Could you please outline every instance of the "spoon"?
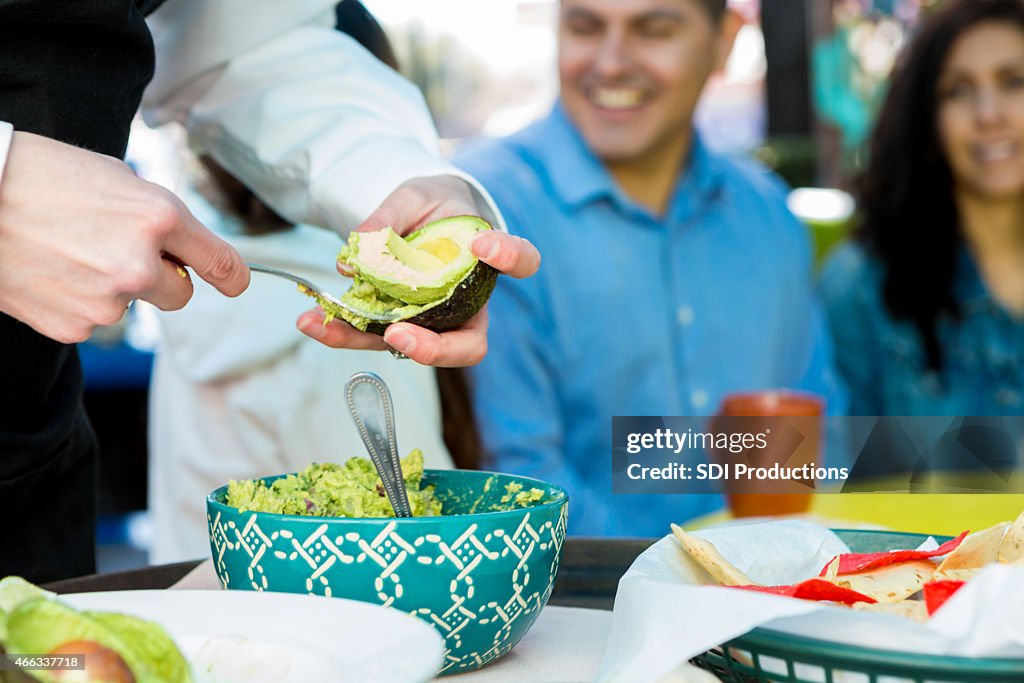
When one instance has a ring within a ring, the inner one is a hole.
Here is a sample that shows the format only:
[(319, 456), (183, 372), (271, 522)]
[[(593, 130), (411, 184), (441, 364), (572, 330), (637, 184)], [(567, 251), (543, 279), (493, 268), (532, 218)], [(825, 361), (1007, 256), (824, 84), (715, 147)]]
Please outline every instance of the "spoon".
[(292, 273), (269, 266), (255, 263), (246, 263), (251, 271), (275, 276), (289, 280), (299, 285), (307, 293), (313, 296), (321, 305), (325, 303), (366, 319), (378, 322), (394, 322), (400, 318), (394, 314), (384, 314), (374, 313), (355, 308), (323, 290), (309, 281)]
[(394, 414), (390, 393), (384, 381), (376, 374), (369, 372), (359, 372), (350, 377), (345, 386), (345, 395), (348, 406), (367, 451), (380, 477), (387, 496), (395, 512), (396, 517), (412, 517), (411, 507), (402, 473), (395, 429)]

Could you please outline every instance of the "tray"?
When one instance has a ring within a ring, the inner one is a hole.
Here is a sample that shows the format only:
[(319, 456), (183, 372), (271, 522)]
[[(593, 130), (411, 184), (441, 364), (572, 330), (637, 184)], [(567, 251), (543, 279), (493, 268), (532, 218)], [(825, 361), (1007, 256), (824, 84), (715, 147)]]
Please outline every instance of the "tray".
[[(938, 656), (861, 647), (796, 636), (764, 628), (758, 628), (696, 658), (691, 662), (729, 683), (1020, 683), (1024, 680), (1024, 660)], [(855, 552), (874, 552), (918, 547), (928, 535), (864, 530), (833, 530)], [(941, 544), (949, 536), (933, 536)]]

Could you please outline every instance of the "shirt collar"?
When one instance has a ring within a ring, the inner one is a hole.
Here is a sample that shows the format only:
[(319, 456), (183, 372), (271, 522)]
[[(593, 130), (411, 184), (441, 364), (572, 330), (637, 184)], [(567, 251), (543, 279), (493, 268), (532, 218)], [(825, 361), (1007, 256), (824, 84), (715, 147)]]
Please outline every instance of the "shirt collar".
[[(589, 148), (578, 130), (569, 119), (559, 99), (548, 116), (542, 120), (536, 130), (537, 152), (550, 175), (550, 182), (560, 200), (566, 205), (574, 209), (601, 199), (609, 199), (625, 210), (646, 212), (625, 195), (601, 162)], [(687, 214), (700, 204), (718, 187), (721, 178), (720, 165), (715, 157), (710, 153), (699, 134), (695, 131), (692, 140), (690, 155), (684, 171), (681, 175), (666, 213), (666, 218), (675, 218)]]
[(696, 128), (693, 133), (690, 153), (686, 166), (677, 183), (676, 189), (666, 214), (669, 218), (676, 221), (682, 221), (716, 195), (721, 188), (723, 177), (723, 167), (720, 159), (709, 150)]
[(537, 131), (536, 149), (543, 165), (548, 171), (553, 189), (562, 203), (573, 208), (604, 198), (614, 198), (618, 190), (613, 179), (599, 160), (588, 147), (577, 129), (568, 118), (559, 99), (549, 115), (541, 121)]

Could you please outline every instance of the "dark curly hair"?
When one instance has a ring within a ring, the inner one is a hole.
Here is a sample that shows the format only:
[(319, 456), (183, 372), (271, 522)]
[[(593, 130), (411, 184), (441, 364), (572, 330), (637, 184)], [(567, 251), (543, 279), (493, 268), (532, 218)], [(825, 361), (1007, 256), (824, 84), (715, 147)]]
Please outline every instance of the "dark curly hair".
[(929, 368), (938, 369), (943, 366), (943, 354), (938, 340), (937, 323), (944, 314), (958, 320), (961, 313), (952, 289), (958, 253), (963, 245), (958, 210), (954, 200), (952, 174), (938, 135), (936, 85), (950, 49), (959, 36), (979, 23), (995, 21), (1015, 24), (1024, 30), (1024, 0), (949, 0), (927, 15), (897, 63), (870, 144), (870, 161), (856, 184), (863, 221), (858, 230), (858, 238), (882, 264), (884, 273), (883, 299), (891, 317), (911, 322), (920, 334)]

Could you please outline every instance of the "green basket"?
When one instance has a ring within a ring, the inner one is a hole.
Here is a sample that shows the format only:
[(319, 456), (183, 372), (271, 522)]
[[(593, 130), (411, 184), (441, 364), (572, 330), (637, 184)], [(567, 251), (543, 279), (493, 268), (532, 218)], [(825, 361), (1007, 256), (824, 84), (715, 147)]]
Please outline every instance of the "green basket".
[[(695, 658), (693, 663), (729, 683), (1020, 683), (1024, 680), (1024, 660), (938, 656), (862, 647), (791, 635), (766, 628), (757, 628), (744, 635)], [(875, 552), (916, 547), (926, 539), (927, 535), (863, 530), (836, 530), (837, 535), (855, 552)], [(950, 537), (934, 536), (940, 544)]]

